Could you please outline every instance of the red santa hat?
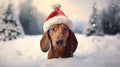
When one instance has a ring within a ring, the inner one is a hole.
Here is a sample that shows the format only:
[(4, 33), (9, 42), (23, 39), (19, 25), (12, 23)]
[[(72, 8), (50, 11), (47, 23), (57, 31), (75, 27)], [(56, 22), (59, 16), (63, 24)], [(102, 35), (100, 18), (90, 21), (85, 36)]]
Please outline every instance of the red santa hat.
[(73, 24), (71, 20), (60, 10), (61, 5), (60, 4), (56, 4), (51, 7), (55, 10), (46, 18), (44, 25), (43, 26), (43, 28), (44, 32), (48, 31), (51, 25), (55, 24), (59, 24), (63, 23), (69, 27), (69, 29), (73, 30), (71, 29), (73, 29)]

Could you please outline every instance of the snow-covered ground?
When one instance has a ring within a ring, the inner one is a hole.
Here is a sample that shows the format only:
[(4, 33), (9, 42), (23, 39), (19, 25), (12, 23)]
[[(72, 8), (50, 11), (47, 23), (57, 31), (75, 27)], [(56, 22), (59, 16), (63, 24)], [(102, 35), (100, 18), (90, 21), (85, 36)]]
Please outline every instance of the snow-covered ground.
[(47, 53), (43, 53), (40, 49), (39, 43), (41, 38), (41, 35), (37, 36), (27, 36), (23, 38), (12, 41), (6, 42), (0, 42), (0, 67), (120, 67), (120, 38), (117, 36), (107, 36), (101, 37), (95, 36), (87, 37), (83, 35), (76, 34), (77, 40), (78, 38), (79, 43), (78, 47), (75, 53), (74, 52), (74, 57), (70, 58), (63, 58), (48, 60), (47, 57)]

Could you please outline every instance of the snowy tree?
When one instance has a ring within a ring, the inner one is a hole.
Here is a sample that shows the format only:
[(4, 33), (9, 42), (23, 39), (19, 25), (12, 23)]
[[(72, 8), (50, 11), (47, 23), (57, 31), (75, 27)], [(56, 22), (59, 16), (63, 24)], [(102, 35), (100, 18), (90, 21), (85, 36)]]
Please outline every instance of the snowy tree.
[(98, 14), (97, 5), (96, 7), (96, 2), (94, 2), (93, 7), (93, 11), (91, 16), (90, 17), (89, 23), (88, 24), (86, 28), (84, 33), (88, 36), (93, 35), (103, 35), (102, 27), (101, 24), (100, 15)]
[(36, 35), (44, 33), (43, 32), (42, 25), (43, 27), (44, 20), (43, 20), (45, 16), (43, 15), (45, 14), (39, 13), (38, 13), (36, 9), (32, 4), (32, 0), (28, 0), (24, 2), (21, 2), (21, 3), (20, 7), (21, 5), (20, 9), (21, 8), (20, 12), (20, 16), (19, 16), (21, 24), (22, 24), (24, 31), (26, 35)]
[(97, 8), (94, 6), (97, 4), (94, 4), (93, 8), (93, 12), (90, 18), (88, 26), (86, 29), (85, 34), (88, 35), (102, 35), (106, 34), (111, 35), (115, 35), (119, 33), (120, 33), (120, 5), (119, 4), (120, 0), (113, 0), (115, 1), (111, 0), (110, 0), (107, 7), (102, 9), (102, 11), (97, 11)]
[(103, 30), (105, 34), (114, 35), (118, 33), (120, 33), (120, 7), (119, 3), (120, 1), (116, 0), (115, 1), (111, 0), (110, 3), (109, 3), (107, 8), (102, 10), (101, 16), (101, 20), (103, 28)]
[(24, 33), (18, 19), (15, 15), (14, 11), (14, 7), (13, 7), (12, 3), (10, 3), (5, 11), (1, 11), (0, 20), (0, 41), (7, 41), (15, 39), (24, 35)]

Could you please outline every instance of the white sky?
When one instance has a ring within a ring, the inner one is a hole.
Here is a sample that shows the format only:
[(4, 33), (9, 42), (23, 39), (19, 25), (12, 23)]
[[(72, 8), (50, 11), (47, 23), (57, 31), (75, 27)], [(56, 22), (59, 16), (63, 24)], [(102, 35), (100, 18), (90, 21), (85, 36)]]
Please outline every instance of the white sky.
[[(39, 10), (38, 11), (43, 13), (47, 15), (48, 16), (53, 10), (51, 7), (53, 4), (58, 3), (62, 5), (61, 10), (73, 21), (88, 21), (90, 16), (92, 12), (92, 7), (95, 0), (32, 0), (32, 2), (34, 6), (35, 7)], [(96, 7), (100, 6), (98, 7), (100, 8), (105, 5), (104, 3), (103, 5), (104, 1), (108, 1), (106, 0), (99, 0), (101, 1), (96, 0), (98, 6)], [(21, 1), (27, 1), (25, 0), (10, 0), (13, 1), (15, 4), (16, 5)], [(1, 1), (11, 1), (9, 0), (0, 0)]]
[(92, 8), (91, 9), (93, 2), (93, 0), (75, 0), (77, 1), (73, 0), (33, 0), (33, 4), (38, 8), (38, 10), (46, 14), (47, 15), (49, 15), (53, 10), (51, 7), (52, 5), (56, 3), (60, 3), (62, 5), (61, 9), (71, 20), (76, 21), (88, 21), (89, 20), (89, 16), (90, 16)]

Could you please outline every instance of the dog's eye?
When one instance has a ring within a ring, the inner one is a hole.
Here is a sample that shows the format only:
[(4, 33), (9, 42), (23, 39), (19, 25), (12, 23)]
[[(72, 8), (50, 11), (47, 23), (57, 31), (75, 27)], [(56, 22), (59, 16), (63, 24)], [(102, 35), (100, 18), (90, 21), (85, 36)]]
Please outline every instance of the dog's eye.
[(69, 30), (65, 28), (64, 30), (65, 34), (67, 32), (69, 32)]
[(50, 28), (50, 32), (54, 32), (54, 28)]

